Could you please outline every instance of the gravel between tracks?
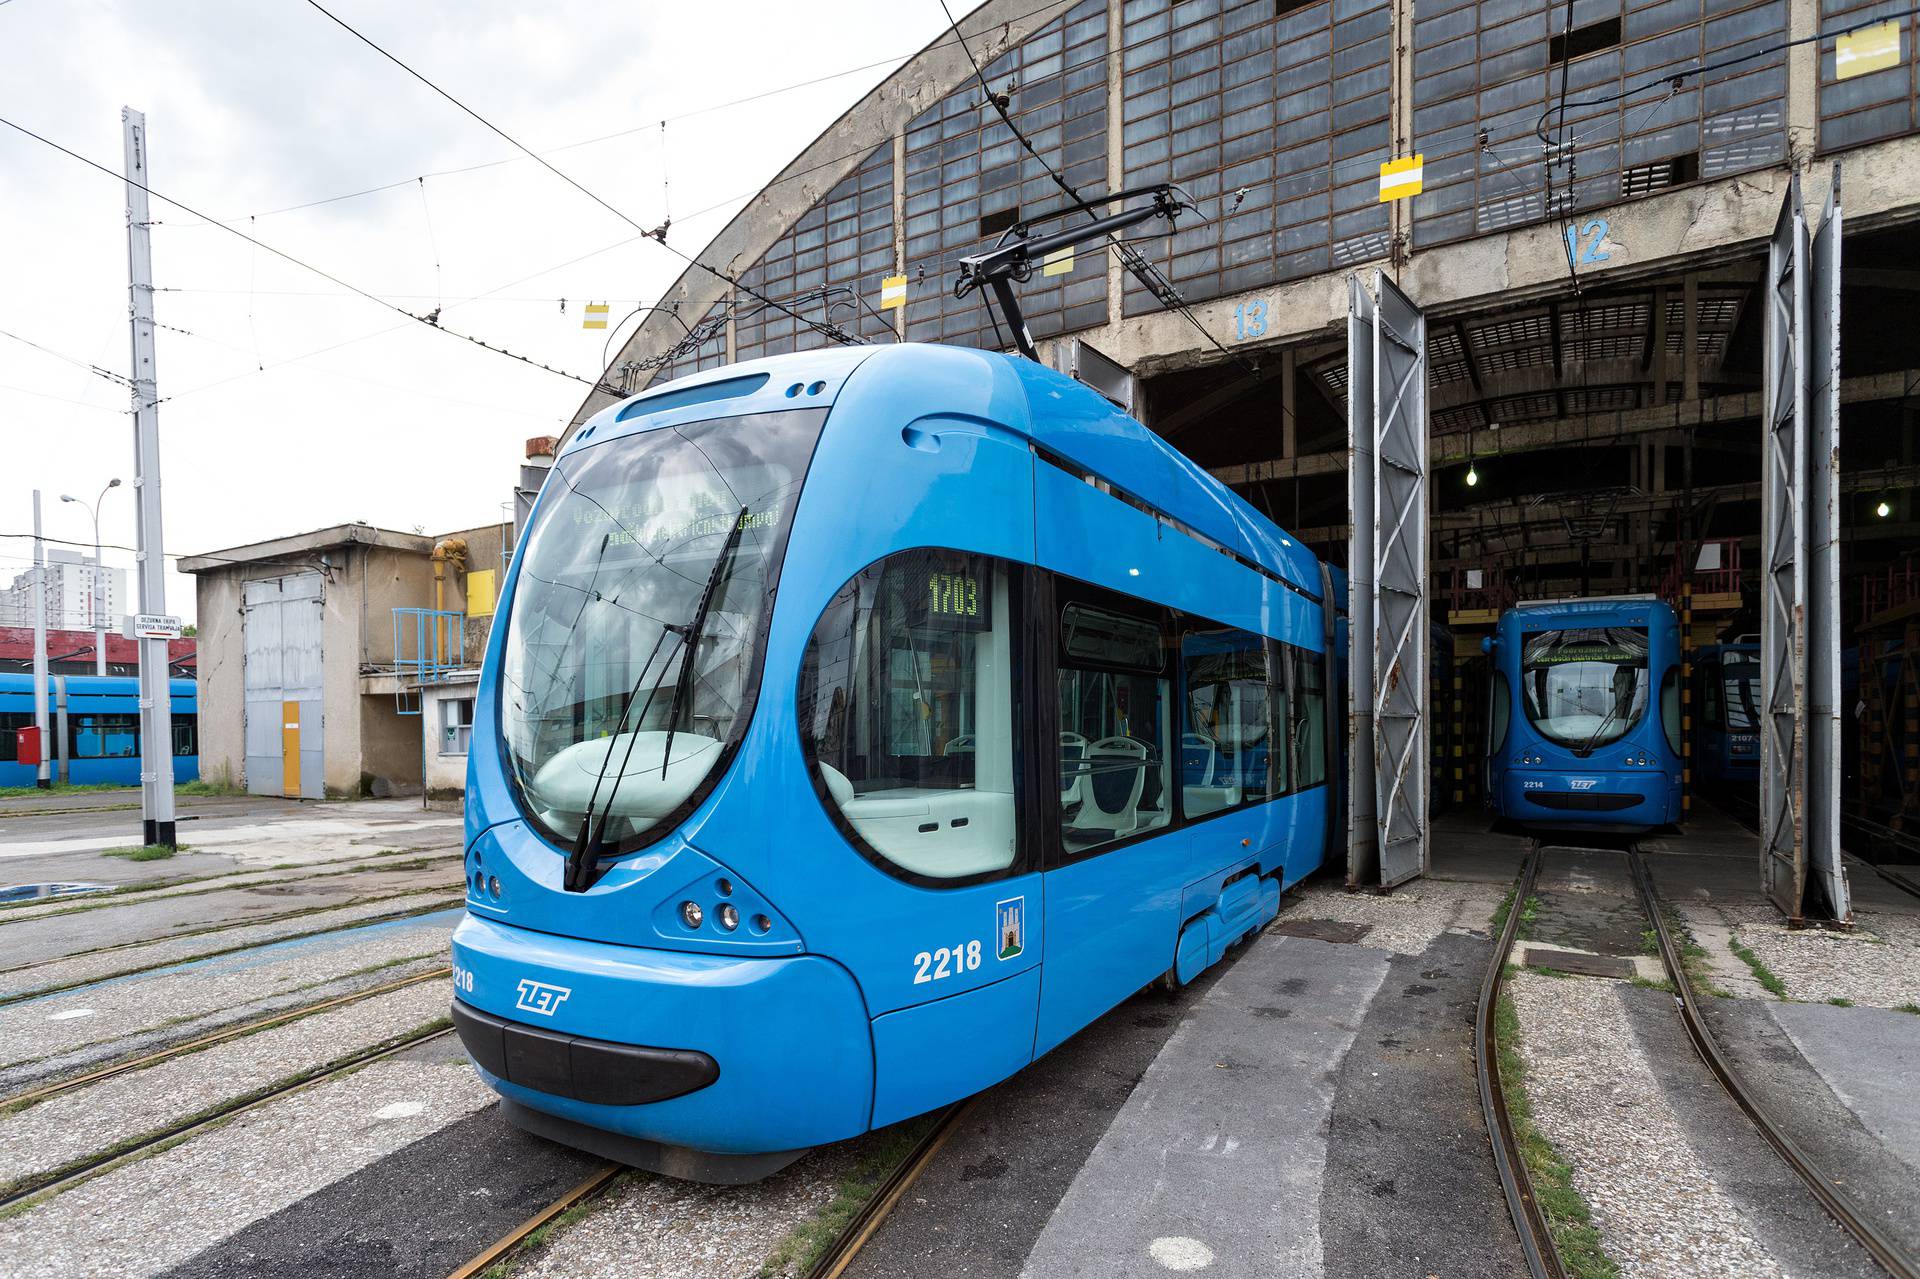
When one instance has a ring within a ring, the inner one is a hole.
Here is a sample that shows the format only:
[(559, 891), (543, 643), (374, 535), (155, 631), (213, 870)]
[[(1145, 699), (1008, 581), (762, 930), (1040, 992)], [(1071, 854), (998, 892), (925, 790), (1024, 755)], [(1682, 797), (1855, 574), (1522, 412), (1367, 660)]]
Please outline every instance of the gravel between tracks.
[(1903, 913), (1859, 911), (1851, 934), (1814, 928), (1790, 930), (1770, 903), (1727, 902), (1710, 905), (1688, 904), (1680, 912), (1689, 923), (1722, 924), (1785, 984), (1789, 999), (1822, 1003), (1838, 998), (1862, 1005), (1891, 1008), (1920, 1003), (1920, 916)]
[(0, 1185), (50, 1170), (140, 1136), (423, 1025), (446, 1012), (448, 994), (445, 982), (429, 982), (320, 1014), (52, 1097), (30, 1108), (0, 1118)]
[(251, 1224), (492, 1102), (493, 1096), (466, 1063), (390, 1061), (275, 1101), (189, 1141), (64, 1192), (19, 1217), (0, 1222), (0, 1279), (44, 1279), (48, 1276), (108, 1276), (131, 1279), (158, 1274)]
[(1783, 1271), (1750, 1231), (1705, 1164), (1686, 1141), (1681, 1125), (1654, 1077), (1620, 999), (1621, 984), (1586, 978), (1553, 978), (1522, 972), (1507, 983), (1520, 1023), (1520, 1047), (1535, 1124), (1571, 1166), (1574, 1183), (1590, 1205), (1605, 1248), (1625, 1279), (1684, 1279), (1781, 1276)]
[(754, 1274), (793, 1229), (819, 1214), (833, 1198), (839, 1181), (855, 1166), (860, 1143), (850, 1141), (810, 1155), (765, 1181), (738, 1187), (710, 1186), (641, 1175), (630, 1176), (585, 1218), (557, 1234), (542, 1254), (513, 1270), (513, 1279), (594, 1279), (609, 1275), (672, 1276), (676, 1279), (733, 1279)]
[(445, 917), (423, 917), (292, 943), (277, 949), (227, 956), (171, 972), (113, 981), (0, 1008), (0, 1064), (11, 1065), (122, 1038), (152, 1028), (260, 1000), (388, 962), (423, 955), (445, 953), (454, 921)]
[(184, 937), (170, 938), (42, 963), (0, 977), (0, 995), (6, 997), (185, 962), (192, 959), (342, 927), (385, 916), (459, 906), (464, 901), (459, 887), (416, 890), (270, 922), (222, 929)]
[(1409, 955), (1420, 955), (1436, 937), (1451, 929), (1486, 933), (1504, 892), (1504, 887), (1471, 882), (1428, 879), (1396, 889), (1387, 894), (1349, 892), (1333, 878), (1312, 881), (1284, 900), (1279, 921), (1324, 919), (1372, 926), (1359, 944)]

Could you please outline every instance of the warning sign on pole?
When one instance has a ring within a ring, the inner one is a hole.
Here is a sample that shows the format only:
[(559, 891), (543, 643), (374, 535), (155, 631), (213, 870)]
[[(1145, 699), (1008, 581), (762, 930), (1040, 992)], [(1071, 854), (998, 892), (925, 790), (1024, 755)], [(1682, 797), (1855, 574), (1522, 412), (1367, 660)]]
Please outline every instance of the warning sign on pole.
[(1415, 196), (1421, 192), (1423, 175), (1423, 155), (1417, 154), (1410, 157), (1383, 162), (1380, 167), (1380, 182), (1379, 201), (1384, 203)]
[(1836, 79), (1844, 80), (1895, 66), (1900, 62), (1900, 22), (1896, 19), (1839, 36), (1836, 43), (1835, 58)]
[(884, 309), (903, 307), (906, 300), (907, 278), (904, 274), (884, 278), (882, 282), (880, 306)]
[(585, 306), (582, 328), (588, 330), (608, 328), (609, 303), (590, 303)]
[(1074, 269), (1075, 250), (1073, 246), (1068, 246), (1044, 255), (1042, 271), (1043, 277), (1059, 275), (1069, 273)]

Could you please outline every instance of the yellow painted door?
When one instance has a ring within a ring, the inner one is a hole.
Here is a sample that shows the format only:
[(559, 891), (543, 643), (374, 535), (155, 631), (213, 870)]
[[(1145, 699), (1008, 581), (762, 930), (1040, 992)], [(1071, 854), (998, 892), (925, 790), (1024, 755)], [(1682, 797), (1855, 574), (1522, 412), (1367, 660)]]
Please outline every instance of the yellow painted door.
[(296, 701), (282, 701), (282, 794), (289, 797), (298, 797), (301, 792), (301, 738), (300, 703)]

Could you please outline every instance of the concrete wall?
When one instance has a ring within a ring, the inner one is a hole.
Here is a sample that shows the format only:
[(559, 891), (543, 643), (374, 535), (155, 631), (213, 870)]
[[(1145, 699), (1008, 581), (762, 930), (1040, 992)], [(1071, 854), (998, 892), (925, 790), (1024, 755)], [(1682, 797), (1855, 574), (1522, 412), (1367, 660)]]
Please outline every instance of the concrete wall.
[(201, 775), (210, 780), (240, 784), (244, 779), (244, 676), (241, 598), (242, 576), (237, 572), (200, 573), (196, 578), (196, 609), (199, 644), (198, 722)]
[(477, 684), (471, 680), (422, 689), (423, 730), (425, 734), (425, 786), (430, 797), (440, 797), (455, 793), (464, 793), (468, 756), (466, 752), (452, 753), (446, 751), (441, 729), (442, 719), (441, 703), (446, 700), (475, 697)]

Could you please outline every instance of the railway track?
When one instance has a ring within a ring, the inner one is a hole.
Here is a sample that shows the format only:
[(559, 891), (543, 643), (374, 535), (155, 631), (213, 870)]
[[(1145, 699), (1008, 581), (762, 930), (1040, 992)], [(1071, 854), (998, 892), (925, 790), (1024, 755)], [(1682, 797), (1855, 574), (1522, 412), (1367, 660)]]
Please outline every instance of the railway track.
[[(323, 1066), (288, 1077), (268, 1087), (194, 1115), (88, 1157), (19, 1180), (0, 1189), (0, 1213), (25, 1200), (53, 1194), (112, 1170), (162, 1143), (170, 1143), (222, 1123), (276, 1099), (452, 1033), (451, 1025), (430, 1025), (331, 1061)], [(158, 1062), (236, 1035), (224, 1032), (220, 1035), (43, 1088), (12, 1100), (41, 1099)], [(447, 975), (445, 969), (384, 988), (395, 989), (432, 977)], [(310, 1010), (297, 1011), (255, 1025), (263, 1027)], [(376, 992), (366, 993), (316, 1007), (337, 1006)]]
[[(1894, 1279), (1920, 1279), (1920, 1261), (1883, 1232), (1832, 1176), (1822, 1171), (1810, 1155), (1777, 1123), (1724, 1054), (1702, 1012), (1645, 860), (1631, 843), (1623, 852), (1643, 911), (1654, 932), (1663, 968), (1675, 991), (1674, 1002), (1689, 1039), (1709, 1071), (1781, 1159), (1795, 1172), (1829, 1216)], [(1516, 1144), (1502, 1091), (1494, 1034), (1494, 1014), (1520, 920), (1547, 851), (1535, 840), (1518, 878), (1514, 898), (1484, 981), (1476, 1017), (1476, 1055), (1481, 1093), (1496, 1162), (1516, 1230), (1533, 1279), (1565, 1279), (1566, 1272)]]
[[(806, 1271), (802, 1279), (838, 1279), (976, 1104), (974, 1099), (949, 1106), (838, 1233), (830, 1245)], [(473, 1279), (524, 1245), (536, 1232), (572, 1208), (604, 1192), (627, 1169), (609, 1161), (452, 1272), (448, 1279)]]

